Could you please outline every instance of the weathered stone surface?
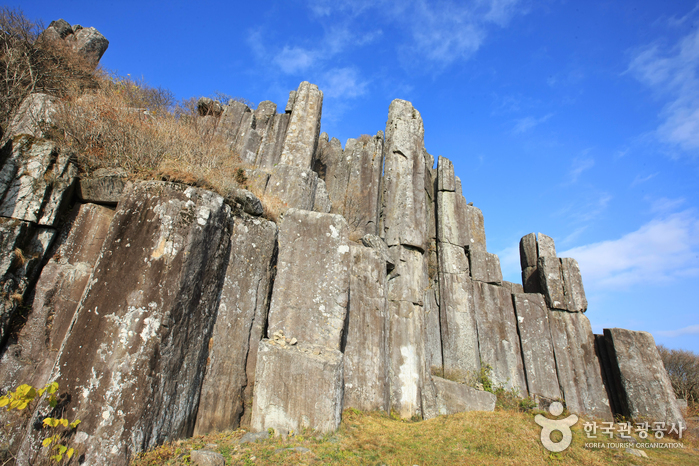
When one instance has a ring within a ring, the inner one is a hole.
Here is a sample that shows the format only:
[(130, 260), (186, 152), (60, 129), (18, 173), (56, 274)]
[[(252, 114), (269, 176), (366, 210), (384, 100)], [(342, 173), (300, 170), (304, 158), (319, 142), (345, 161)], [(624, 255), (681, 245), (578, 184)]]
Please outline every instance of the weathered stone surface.
[(535, 233), (531, 233), (521, 238), (519, 245), (520, 260), (522, 271), (529, 267), (536, 267), (538, 264), (538, 247)]
[(579, 266), (576, 260), (571, 258), (560, 258), (565, 300), (566, 309), (571, 312), (585, 312), (587, 309), (587, 301), (584, 290)]
[(76, 309), (98, 256), (114, 213), (111, 209), (93, 204), (83, 204), (74, 208), (57, 242), (59, 246), (53, 256), (43, 268), (37, 282), (31, 303), (32, 309), (15, 342), (10, 345), (3, 355), (0, 365), (0, 386), (5, 390), (13, 389), (24, 383), (40, 387), (46, 384), (62, 342), (67, 332)]
[(437, 240), (442, 243), (449, 243), (453, 245), (464, 247), (470, 245), (470, 240), (468, 232), (467, 220), (465, 214), (466, 201), (461, 195), (455, 192), (443, 191), (437, 192), (437, 207), (436, 205), (438, 223), (437, 228)]
[(469, 260), (463, 247), (453, 245), (449, 243), (439, 243), (439, 272), (452, 274), (457, 273), (462, 273), (469, 276), (470, 274)]
[[(466, 204), (468, 205), (462, 206), (465, 212), (467, 239), (466, 245), (468, 245), (470, 249), (480, 249), (484, 251), (486, 250), (486, 240), (484, 226), (484, 218), (482, 212), (479, 208)], [(465, 199), (463, 201), (465, 204)]]
[(231, 219), (231, 243), (229, 259), (209, 348), (208, 364), (202, 386), (194, 435), (200, 435), (213, 431), (239, 428), (244, 411), (250, 411), (255, 375), (257, 349), (266, 325), (273, 266), (276, 259), (277, 228), (274, 223), (261, 219), (242, 216)]
[(524, 293), (523, 286), (521, 285), (522, 284), (505, 281), (503, 281), (501, 285), (507, 289), (509, 293), (513, 294), (518, 293)]
[(241, 206), (244, 212), (254, 216), (261, 216), (264, 211), (261, 201), (252, 193), (246, 189), (232, 188), (226, 196), (227, 200), (231, 200)]
[(265, 190), (265, 194), (275, 196), (285, 203), (288, 207), (306, 210), (312, 210), (315, 202), (315, 194), (317, 187), (318, 179), (318, 175), (310, 169), (301, 169), (294, 166), (279, 164), (271, 170), (270, 177)]
[(223, 112), (223, 107), (219, 101), (206, 97), (200, 97), (197, 102), (197, 111), (200, 116), (207, 116), (212, 115), (216, 117), (220, 117)]
[(228, 105), (222, 107), (222, 113), (217, 123), (215, 131), (217, 136), (221, 137), (231, 145), (235, 143), (241, 124), (244, 115), (249, 115), (251, 112), (250, 108), (242, 102), (234, 101), (230, 101)]
[(499, 259), (497, 255), (485, 251), (485, 249), (478, 247), (469, 248), (470, 270), (471, 276), (473, 280), (495, 284), (502, 284), (502, 274)]
[(299, 342), (313, 343), (335, 349), (339, 349), (346, 314), (350, 276), (350, 249), (348, 243), (348, 228), (343, 216), (291, 209), (285, 215), (280, 227), (278, 265), (269, 316), (269, 335), (281, 329), (286, 336), (297, 338)]
[(548, 307), (552, 309), (567, 310), (560, 260), (554, 256), (539, 256), (538, 271), (541, 290), (546, 299)]
[(427, 231), (425, 223), (426, 213), (424, 186), (425, 166), (423, 146), (424, 130), (421, 115), (408, 101), (397, 99), (390, 104), (386, 130), (384, 175), (383, 180), (382, 211), (380, 234), (385, 240), (388, 246), (405, 245), (416, 247), (422, 250), (426, 248)]
[(456, 187), (454, 176), (454, 168), (452, 162), (448, 159), (439, 155), (438, 162), (438, 168), (437, 166), (438, 174), (438, 191), (455, 191)]
[(542, 291), (539, 276), (539, 271), (538, 267), (528, 267), (522, 270), (522, 280), (524, 292), (529, 293), (541, 293)]
[(361, 239), (362, 244), (367, 247), (370, 247), (376, 250), (379, 255), (385, 262), (387, 271), (390, 272), (395, 266), (395, 261), (391, 255), (388, 247), (383, 240), (379, 237), (375, 235), (371, 234), (365, 234)]
[(602, 379), (600, 365), (595, 349), (594, 336), (588, 319), (584, 314), (552, 310), (548, 315), (559, 381), (567, 407), (572, 412), (612, 421), (612, 415), (608, 398)]
[[(51, 376), (73, 398), (64, 416), (81, 419), (86, 461), (90, 464), (126, 465), (133, 454), (169, 439), (192, 434), (208, 347), (229, 247), (228, 215), (230, 210), (221, 196), (200, 189), (162, 182), (147, 182), (128, 185), (108, 231), (103, 253), (99, 257)], [(36, 454), (36, 442), (31, 435), (24, 442), (22, 454), (25, 459)]]
[(190, 453), (190, 460), (192, 464), (199, 466), (225, 466), (225, 458), (219, 453), (211, 451), (205, 450), (192, 450)]
[(459, 274), (441, 273), (440, 278), (440, 315), (443, 363), (445, 371), (456, 371), (465, 375), (469, 371), (478, 371), (480, 367), (479, 340), (474, 301), (473, 283), (466, 274)]
[(55, 230), (48, 228), (42, 228), (26, 222), (5, 218), (0, 218), (0, 290), (5, 298), (0, 301), (0, 344), (4, 345), (7, 338), (11, 320), (19, 305), (23, 302), (30, 283), (35, 279), (42, 261), (55, 236)]
[(389, 412), (388, 354), (387, 341), (388, 332), (386, 278), (385, 262), (376, 250), (350, 243), (351, 257), (350, 286), (348, 321), (344, 349), (344, 398), (343, 409), (351, 407), (365, 411), (383, 410)]
[(442, 342), (440, 322), (439, 291), (438, 286), (435, 288), (430, 287), (426, 290), (424, 303), (425, 321), (426, 330), (425, 333), (425, 353), (427, 373), (431, 373), (433, 368), (437, 370), (443, 368), (442, 347)]
[(315, 195), (313, 210), (317, 212), (326, 213), (331, 213), (332, 205), (327, 191), (325, 182), (321, 179), (318, 179), (317, 184)]
[(43, 93), (34, 93), (26, 97), (13, 117), (3, 140), (5, 141), (21, 134), (25, 134), (39, 138), (46, 136), (44, 131), (52, 122), (52, 118), (57, 110), (56, 104), (57, 98)]
[(390, 360), (389, 377), (391, 388), (391, 409), (395, 410), (402, 418), (410, 418), (414, 415), (421, 415), (422, 391), (426, 376), (425, 369), (424, 333), (425, 327), (423, 303), (424, 291), (427, 286), (427, 268), (423, 255), (419, 250), (399, 245), (390, 248), (392, 254), (396, 259), (396, 266), (389, 277), (388, 284), (389, 310), (389, 354)]
[(478, 390), (463, 384), (444, 379), (439, 377), (433, 376), (433, 381), (437, 390), (437, 397), (438, 411), (440, 415), (449, 415), (466, 411), (494, 411), (496, 400), (496, 396), (489, 392)]
[(668, 429), (672, 424), (685, 426), (684, 418), (676, 403), (676, 397), (671, 383), (659, 354), (654, 340), (651, 333), (614, 328), (604, 330), (604, 334), (612, 364), (612, 372), (616, 382), (622, 389), (619, 397), (620, 401), (621, 414), (636, 421), (644, 420), (652, 422), (665, 422)]
[(101, 58), (108, 48), (109, 42), (102, 34), (93, 27), (81, 28), (77, 30), (74, 29), (74, 33), (65, 38), (66, 42), (89, 63), (93, 66), (97, 66)]
[(9, 142), (2, 149), (4, 162), (0, 171), (0, 216), (15, 218), (48, 226), (54, 226), (63, 210), (67, 206), (77, 172), (77, 169), (68, 156), (60, 153), (54, 143), (29, 136), (21, 136)]
[(527, 388), (513, 303), (511, 295), (508, 290), (500, 286), (473, 281), (475, 315), (478, 327), (478, 336), (480, 359), (482, 365), (489, 364), (492, 368), (492, 380), (495, 385), (501, 385), (508, 389), (516, 389), (522, 396), (527, 396)]
[(519, 293), (513, 294), (513, 299), (516, 315), (528, 391), (531, 397), (541, 396), (551, 399), (561, 399), (555, 359), (548, 319), (548, 312), (544, 298), (541, 294), (525, 293)]
[(81, 178), (77, 185), (77, 193), (80, 199), (84, 202), (112, 205), (116, 205), (119, 200), (128, 180), (126, 171), (122, 169), (113, 169), (104, 168), (96, 170), (89, 178)]
[(275, 114), (272, 119), (268, 124), (267, 129), (260, 144), (256, 165), (262, 168), (270, 169), (280, 162), (281, 154), (290, 118), (290, 114)]
[(244, 171), (246, 180), (245, 183), (246, 189), (252, 190), (259, 193), (265, 193), (266, 189), (270, 176), (266, 171), (254, 169), (245, 169)]
[(294, 101), (279, 163), (293, 166), (302, 169), (311, 169), (314, 155), (318, 141), (322, 108), (323, 94), (316, 85), (303, 81), (294, 95)]
[(622, 411), (620, 397), (624, 393), (619, 379), (615, 377), (612, 368), (612, 360), (608, 346), (604, 335), (594, 334), (595, 344), (595, 348), (600, 364), (602, 379), (610, 404), (610, 408), (613, 415), (620, 415)]
[(263, 340), (259, 343), (251, 428), (260, 432), (270, 428), (292, 430), (296, 432), (304, 428), (312, 428), (322, 432), (330, 432), (336, 430), (341, 420), (343, 389), (343, 359), (341, 351), (301, 341), (296, 345), (283, 347), (268, 340)]
[(381, 174), (383, 167), (383, 133), (379, 132), (376, 136), (370, 137), (365, 135), (356, 140), (350, 138), (347, 142), (343, 158), (348, 166), (348, 178), (343, 205), (342, 213), (348, 221), (350, 228), (354, 235), (359, 236), (369, 233), (377, 234), (379, 200), (381, 181)]
[(541, 233), (538, 233), (538, 238), (537, 247), (538, 257), (557, 257), (556, 252), (554, 240), (550, 237)]

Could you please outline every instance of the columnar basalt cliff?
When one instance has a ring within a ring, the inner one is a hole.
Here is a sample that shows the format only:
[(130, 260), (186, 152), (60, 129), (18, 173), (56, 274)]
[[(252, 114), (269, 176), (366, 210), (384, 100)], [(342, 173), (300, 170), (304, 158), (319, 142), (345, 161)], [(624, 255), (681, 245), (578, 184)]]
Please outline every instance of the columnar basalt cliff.
[[(75, 163), (41, 132), (40, 120), (50, 118), (53, 99), (31, 95), (19, 111), (0, 160), (0, 278), (4, 298), (0, 310), (1, 365), (0, 386), (4, 392), (22, 383), (41, 385), (55, 379), (68, 394), (67, 412), (83, 421), (75, 441), (84, 444), (86, 465), (125, 464), (138, 452), (168, 440), (243, 426), (258, 430), (337, 429), (345, 408), (394, 411), (404, 418), (426, 418), (468, 410), (494, 410), (495, 395), (447, 378), (464, 377), (490, 366), (492, 383), (536, 399), (542, 407), (557, 399), (579, 415), (609, 420), (616, 415), (675, 423), (684, 422), (650, 333), (613, 329), (594, 336), (585, 313), (587, 306), (580, 270), (575, 259), (558, 258), (551, 237), (532, 233), (520, 240), (522, 285), (503, 281), (498, 257), (487, 251), (483, 212), (465, 199), (469, 187), (455, 176), (453, 162), (425, 150), (423, 118), (409, 101), (393, 100), (384, 133), (351, 139), (344, 145), (320, 131), (323, 93), (307, 81), (292, 93), (283, 114), (269, 101), (253, 110), (239, 102), (200, 101), (200, 117), (232, 146), (245, 164), (248, 183), (282, 200), (288, 208), (278, 225), (262, 218), (260, 201), (244, 189), (230, 199), (200, 188), (162, 181), (134, 181), (126, 184), (118, 171), (79, 180)], [(98, 42), (78, 48), (98, 61), (107, 44), (96, 36), (55, 21), (45, 34)], [(11, 443), (21, 465), (37, 455), (36, 431), (29, 424), (15, 428)]]

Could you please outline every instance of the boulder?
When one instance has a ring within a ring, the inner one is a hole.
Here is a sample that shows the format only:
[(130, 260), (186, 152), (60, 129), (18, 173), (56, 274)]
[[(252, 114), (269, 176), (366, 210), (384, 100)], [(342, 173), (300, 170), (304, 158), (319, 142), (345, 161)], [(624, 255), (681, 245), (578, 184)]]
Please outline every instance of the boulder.
[(318, 141), (320, 126), (320, 121), (322, 110), (323, 94), (316, 85), (303, 81), (294, 95), (291, 113), (281, 154), (280, 163), (304, 170), (311, 168)]
[(382, 212), (380, 234), (389, 247), (399, 245), (410, 246), (425, 250), (427, 239), (425, 193), (424, 185), (425, 175), (425, 164), (423, 147), (424, 131), (422, 119), (418, 111), (407, 101), (396, 99), (390, 105), (386, 130), (384, 175), (383, 179)]
[(364, 411), (382, 410), (389, 413), (388, 359), (387, 338), (388, 330), (385, 262), (376, 250), (355, 244), (350, 244), (351, 258), (349, 307), (344, 349), (344, 396), (343, 409), (351, 407)]
[[(220, 196), (204, 190), (166, 182), (144, 182), (127, 186), (109, 229), (100, 255), (62, 347), (51, 376), (72, 399), (64, 415), (70, 419), (81, 419), (82, 444), (88, 464), (126, 465), (134, 454), (171, 439), (192, 435), (209, 342), (228, 256), (230, 236), (228, 229), (229, 208)], [(32, 433), (25, 440), (19, 461), (31, 461), (37, 454), (37, 440)]]
[(527, 388), (513, 303), (512, 296), (506, 288), (491, 284), (473, 281), (475, 314), (477, 323), (479, 348), (481, 365), (490, 365), (492, 369), (491, 377), (495, 386), (502, 386), (506, 389), (516, 391), (523, 396), (527, 396)]
[(96, 67), (101, 58), (108, 48), (109, 42), (102, 34), (93, 27), (81, 28), (77, 30), (73, 28), (74, 33), (66, 36), (65, 41), (92, 66)]
[(522, 271), (529, 267), (536, 267), (538, 264), (538, 246), (535, 233), (531, 233), (521, 238), (519, 245), (520, 260)]
[(494, 411), (496, 400), (496, 396), (492, 393), (476, 389), (466, 385), (438, 377), (432, 377), (436, 387), (437, 397), (438, 411), (440, 415), (449, 415), (467, 411)]
[(548, 319), (548, 312), (544, 298), (541, 294), (519, 292), (513, 295), (514, 306), (515, 310), (528, 391), (533, 398), (542, 396), (551, 400), (561, 399), (561, 395), (556, 368), (556, 364)]
[(678, 407), (675, 394), (652, 335), (646, 332), (615, 328), (603, 330), (611, 361), (612, 374), (615, 380), (615, 387), (621, 388), (619, 396), (621, 410), (620, 414), (635, 421), (665, 422), (667, 428), (674, 424), (677, 430), (678, 426), (686, 426), (682, 413)]
[(47, 226), (55, 226), (60, 216), (68, 205), (77, 173), (77, 169), (69, 155), (61, 153), (53, 142), (22, 135), (8, 142), (2, 149), (3, 166), (0, 170), (0, 216), (14, 218)]
[(346, 221), (338, 215), (291, 209), (284, 215), (279, 234), (279, 253), (276, 276), (269, 315), (269, 336), (281, 329), (286, 336), (295, 338), (300, 342), (313, 343), (339, 350), (347, 309), (350, 274), (350, 248), (348, 244), (348, 229)]
[(260, 340), (264, 337), (273, 273), (273, 267), (276, 256), (277, 229), (275, 223), (243, 215), (231, 219), (230, 253), (213, 330), (208, 346), (209, 351), (206, 373), (202, 385), (194, 435), (202, 435), (209, 432), (238, 428), (245, 412), (249, 420), (255, 376), (257, 349)]
[(241, 206), (242, 210), (246, 213), (253, 216), (261, 216), (264, 211), (262, 204), (258, 197), (246, 189), (231, 188), (225, 199), (232, 201)]
[(126, 171), (120, 168), (101, 168), (92, 173), (91, 176), (84, 178), (81, 177), (77, 185), (77, 193), (79, 198), (84, 202), (111, 205), (116, 205), (119, 200), (128, 180)]
[(555, 310), (550, 310), (548, 316), (559, 382), (568, 410), (575, 413), (609, 421), (613, 419), (608, 396), (602, 378), (599, 360), (595, 350), (595, 342), (589, 321), (584, 314)]
[(256, 431), (262, 431), (271, 428), (298, 432), (304, 428), (310, 428), (322, 432), (332, 432), (338, 428), (341, 420), (343, 389), (343, 359), (341, 351), (310, 343), (299, 341), (298, 344), (281, 346), (272, 340), (262, 340), (259, 345), (257, 357), (256, 379), (253, 402), (251, 428)]
[(190, 460), (192, 464), (199, 466), (225, 466), (225, 460), (224, 456), (219, 453), (211, 451), (205, 450), (192, 450), (190, 453)]

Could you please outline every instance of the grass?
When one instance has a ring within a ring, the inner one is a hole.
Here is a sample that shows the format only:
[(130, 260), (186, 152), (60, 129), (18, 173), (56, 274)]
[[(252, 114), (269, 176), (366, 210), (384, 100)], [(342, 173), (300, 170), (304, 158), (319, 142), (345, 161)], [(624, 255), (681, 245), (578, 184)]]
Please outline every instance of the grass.
[[(553, 454), (542, 447), (540, 440), (541, 428), (535, 423), (533, 414), (506, 410), (491, 412), (469, 412), (418, 422), (397, 420), (383, 413), (364, 413), (351, 409), (345, 411), (340, 429), (333, 434), (319, 435), (312, 432), (304, 432), (286, 439), (272, 438), (252, 444), (237, 445), (245, 431), (237, 430), (172, 442), (141, 455), (132, 462), (132, 466), (169, 465), (189, 465), (189, 451), (203, 448), (208, 444), (215, 444), (217, 448), (210, 448), (224, 455), (227, 465), (290, 465), (294, 464), (321, 465), (457, 465), (466, 464), (491, 465), (699, 465), (699, 440), (685, 436), (682, 440), (665, 439), (660, 442), (682, 442), (685, 449), (660, 449), (644, 450), (649, 458), (639, 458), (617, 448), (589, 449), (584, 446), (586, 442), (605, 442), (601, 439), (587, 440), (580, 420), (573, 428), (573, 444), (563, 452)], [(306, 447), (310, 452), (287, 450), (295, 447)]]

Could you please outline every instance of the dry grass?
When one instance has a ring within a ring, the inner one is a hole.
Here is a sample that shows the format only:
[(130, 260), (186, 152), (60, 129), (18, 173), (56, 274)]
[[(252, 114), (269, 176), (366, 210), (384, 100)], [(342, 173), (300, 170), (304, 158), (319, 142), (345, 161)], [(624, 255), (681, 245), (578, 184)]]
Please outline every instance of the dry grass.
[[(580, 420), (573, 428), (573, 445), (561, 453), (552, 453), (543, 448), (540, 441), (541, 428), (534, 422), (534, 415), (503, 410), (492, 412), (470, 412), (419, 422), (401, 421), (380, 413), (363, 413), (348, 409), (344, 413), (341, 428), (335, 433), (321, 436), (308, 431), (284, 440), (280, 438), (266, 440), (253, 444), (237, 445), (244, 432), (240, 430), (221, 433), (170, 443), (143, 455), (133, 462), (132, 466), (188, 464), (189, 452), (194, 449), (202, 449), (208, 444), (216, 444), (214, 449), (225, 456), (227, 465), (281, 465), (304, 464), (354, 465), (367, 464), (406, 465), (622, 465), (684, 465), (699, 464), (699, 441), (685, 436), (681, 441), (684, 449), (646, 449), (649, 459), (638, 458), (618, 448), (598, 449), (585, 448), (586, 438)], [(286, 448), (305, 447), (311, 452), (290, 451)]]

